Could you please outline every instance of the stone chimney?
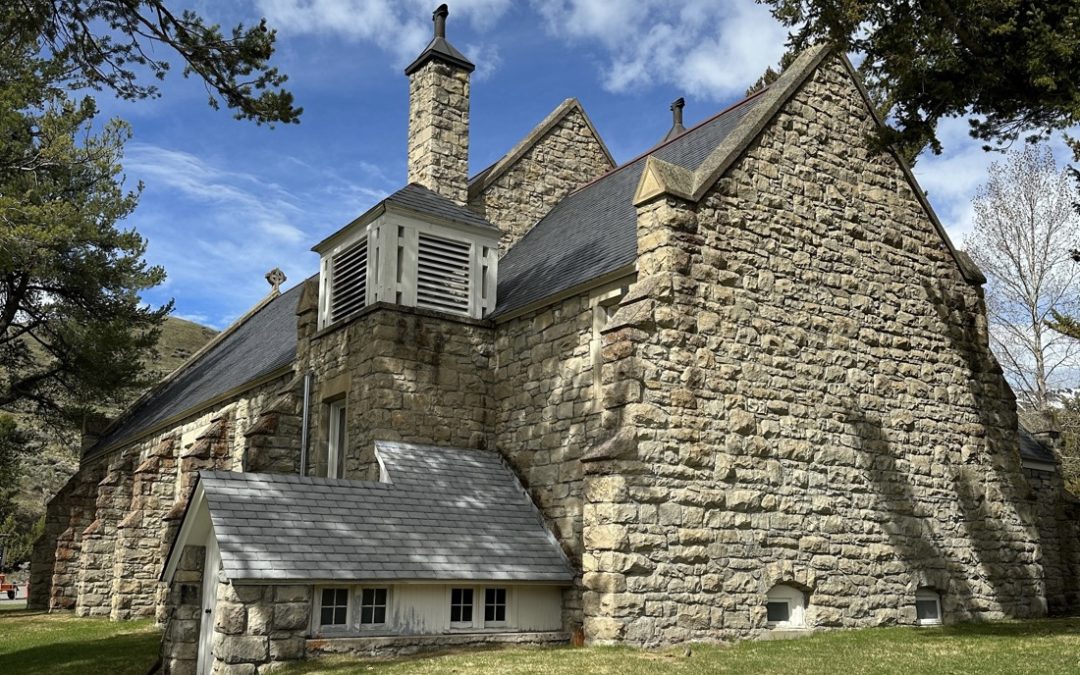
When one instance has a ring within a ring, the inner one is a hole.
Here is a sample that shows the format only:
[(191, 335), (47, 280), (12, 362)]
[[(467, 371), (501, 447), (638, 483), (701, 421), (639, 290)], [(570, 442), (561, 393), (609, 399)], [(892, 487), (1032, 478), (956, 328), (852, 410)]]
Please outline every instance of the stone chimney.
[(421, 184), (463, 206), (467, 202), (470, 74), (476, 67), (446, 40), (445, 32), (448, 9), (444, 3), (433, 13), (434, 37), (416, 60), (404, 70), (410, 81), (410, 98), (408, 144), (408, 182)]

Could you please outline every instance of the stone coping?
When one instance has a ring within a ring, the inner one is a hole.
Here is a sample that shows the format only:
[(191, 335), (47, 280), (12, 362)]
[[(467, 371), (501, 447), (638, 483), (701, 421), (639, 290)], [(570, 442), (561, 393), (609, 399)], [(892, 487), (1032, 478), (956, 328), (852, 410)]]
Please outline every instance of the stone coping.
[(461, 632), (421, 635), (333, 636), (307, 639), (306, 646), (308, 656), (339, 654), (353, 654), (359, 656), (379, 656), (404, 655), (425, 651), (472, 647), (503, 645), (543, 645), (566, 644), (570, 642), (570, 633), (562, 631), (540, 631), (536, 632)]

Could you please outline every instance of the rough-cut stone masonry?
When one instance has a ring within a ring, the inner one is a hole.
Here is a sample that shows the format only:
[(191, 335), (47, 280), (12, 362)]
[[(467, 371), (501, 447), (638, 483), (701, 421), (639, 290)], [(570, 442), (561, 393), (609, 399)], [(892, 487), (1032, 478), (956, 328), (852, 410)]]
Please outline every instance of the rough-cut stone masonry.
[(204, 546), (186, 546), (179, 559), (175, 575), (169, 587), (164, 601), (162, 647), (162, 664), (165, 672), (171, 675), (194, 675), (197, 671), (198, 645), (202, 612), (201, 593), (206, 551)]
[(466, 204), (468, 173), (469, 123), (469, 73), (461, 67), (450, 65), (433, 58), (410, 75), (410, 94), (408, 148), (408, 182), (421, 184), (461, 205)]
[[(496, 406), (495, 427), (496, 448), (508, 459), (576, 569), (580, 570), (583, 551), (582, 532), (582, 493), (581, 452), (600, 441), (599, 391), (594, 385), (596, 359), (593, 324), (598, 300), (586, 293), (565, 300), (553, 306), (501, 323), (496, 330), (493, 391)], [(582, 626), (580, 580), (564, 594), (565, 626)]]
[(1035, 500), (1042, 565), (1046, 584), (1047, 611), (1054, 615), (1074, 613), (1080, 608), (1080, 500), (1065, 490), (1061, 473), (1025, 468), (1023, 472), (1032, 488), (1031, 499)]
[[(241, 396), (190, 417), (153, 436), (87, 460), (47, 508), (45, 534), (36, 542), (32, 558), (30, 607), (37, 609), (73, 609), (81, 616), (109, 616), (115, 620), (153, 616), (162, 606), (165, 589), (157, 577), (199, 470), (242, 466), (249, 442), (236, 422), (251, 425), (291, 378), (287, 376), (255, 388)], [(281, 441), (263, 436), (261, 442), (273, 446), (292, 447), (295, 455), (296, 440)], [(299, 424), (285, 422), (282, 426), (289, 432)], [(295, 471), (295, 458), (292, 463), (278, 462)]]
[(222, 675), (252, 675), (272, 672), (280, 667), (281, 662), (302, 659), (305, 654), (305, 637), (309, 629), (311, 605), (311, 586), (262, 586), (232, 585), (221, 575), (218, 583), (213, 642), (214, 662), (210, 672)]
[(580, 106), (574, 106), (508, 168), (469, 201), (469, 206), (501, 229), (500, 250), (503, 254), (570, 192), (602, 175), (614, 167), (600, 140), (595, 135)]
[(308, 359), (302, 368), (314, 374), (311, 410), (311, 469), (314, 475), (326, 475), (328, 401), (346, 395), (348, 422), (348, 445), (345, 457), (345, 478), (378, 479), (373, 443), (379, 439), (471, 448), (491, 448), (492, 406), (488, 373), (493, 340), (491, 326), (481, 322), (455, 318), (418, 309), (378, 304), (344, 325), (315, 336), (298, 350)]
[(307, 656), (314, 657), (329, 655), (346, 654), (364, 658), (400, 656), (435, 650), (439, 651), (500, 646), (545, 646), (564, 645), (569, 642), (571, 636), (566, 632), (476, 633), (468, 633), (433, 635), (413, 635), (319, 639), (307, 639)]
[(605, 335), (605, 422), (614, 426), (611, 440), (587, 458), (584, 513), (585, 629), (588, 639), (649, 644), (751, 636), (765, 629), (765, 593), (781, 581), (809, 591), (808, 625), (821, 627), (913, 623), (915, 588), (928, 585), (942, 592), (945, 620), (1037, 615), (1045, 610), (1038, 547), (1018, 458), (1014, 401), (989, 350), (981, 292), (965, 282), (894, 159), (868, 151), (864, 138), (874, 122), (841, 61), (830, 58), (803, 86), (711, 192), (697, 206), (662, 197), (639, 207), (639, 274)]

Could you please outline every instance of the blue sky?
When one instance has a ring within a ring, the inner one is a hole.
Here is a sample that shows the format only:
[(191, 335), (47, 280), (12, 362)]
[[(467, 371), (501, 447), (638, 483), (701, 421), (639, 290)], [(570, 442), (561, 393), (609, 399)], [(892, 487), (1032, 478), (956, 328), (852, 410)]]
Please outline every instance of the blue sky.
[[(165, 266), (169, 280), (144, 298), (155, 305), (175, 297), (176, 315), (222, 329), (267, 293), (264, 272), (276, 266), (287, 272), (289, 287), (318, 269), (311, 246), (404, 184), (408, 91), (403, 69), (430, 39), (433, 0), (253, 0), (191, 4), (203, 15), (226, 26), (266, 18), (279, 34), (275, 63), (291, 77), (288, 86), (305, 110), (300, 124), (269, 128), (234, 120), (229, 112), (210, 110), (202, 83), (171, 74), (157, 100), (128, 103), (97, 95), (103, 115), (127, 118), (134, 130), (123, 161), (127, 178), (146, 184), (139, 207), (127, 223), (149, 239), (148, 261)], [(687, 127), (731, 104), (784, 50), (785, 31), (754, 0), (686, 0), (682, 2), (598, 0), (459, 0), (449, 3), (448, 39), (476, 63), (472, 91), (470, 164), (474, 173), (496, 160), (562, 100), (578, 97), (619, 163), (653, 145), (670, 127), (669, 102), (684, 95)], [(958, 246), (971, 225), (970, 201), (995, 155), (988, 155), (966, 136), (966, 123), (960, 120), (943, 124), (944, 155), (922, 157), (915, 171)], [(1058, 143), (1058, 161), (1068, 158)]]

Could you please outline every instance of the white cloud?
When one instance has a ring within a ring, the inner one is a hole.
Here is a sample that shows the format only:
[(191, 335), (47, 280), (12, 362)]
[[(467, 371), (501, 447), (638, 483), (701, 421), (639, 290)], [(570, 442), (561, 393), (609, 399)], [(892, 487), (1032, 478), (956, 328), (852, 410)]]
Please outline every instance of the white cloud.
[[(435, 5), (429, 0), (255, 0), (257, 8), (266, 16), (268, 22), (284, 34), (335, 34), (350, 39), (374, 44), (393, 55), (395, 69), (401, 67), (416, 57), (431, 38), (432, 34), (431, 12)], [(510, 0), (457, 0), (452, 4), (449, 20), (448, 35), (453, 43), (454, 22), (466, 22), (476, 31), (483, 32), (491, 29), (511, 6)]]
[(688, 94), (714, 100), (722, 100), (742, 91), (756, 80), (767, 66), (776, 64), (785, 48), (786, 30), (770, 16), (766, 8), (750, 0), (723, 2), (696, 0), (674, 3), (663, 0), (643, 0), (629, 4), (618, 0), (536, 0), (533, 5), (543, 17), (550, 32), (570, 42), (601, 45), (607, 53), (602, 75), (604, 88), (616, 93), (663, 84), (677, 86)]
[[(149, 241), (147, 260), (164, 267), (169, 277), (159, 292), (167, 294), (186, 289), (212, 287), (214, 291), (202, 295), (197, 306), (190, 306), (191, 296), (177, 298), (177, 314), (222, 329), (269, 291), (264, 274), (273, 267), (281, 267), (293, 285), (316, 271), (317, 261), (309, 249), (311, 243), (326, 235), (387, 193), (388, 183), (374, 167), (360, 168), (360, 181), (310, 166), (298, 159), (287, 157), (284, 172), (296, 174), (293, 164), (301, 165), (309, 181), (288, 190), (279, 184), (182, 151), (140, 143), (130, 143), (125, 154), (125, 169), (130, 177), (143, 180), (147, 186), (139, 206), (130, 221)], [(267, 167), (266, 175), (272, 175), (275, 167)]]

